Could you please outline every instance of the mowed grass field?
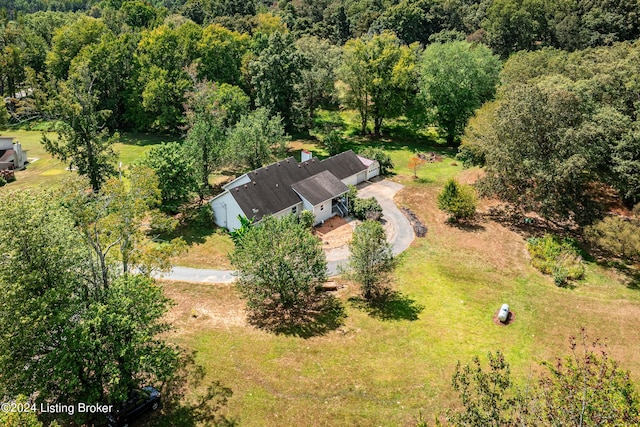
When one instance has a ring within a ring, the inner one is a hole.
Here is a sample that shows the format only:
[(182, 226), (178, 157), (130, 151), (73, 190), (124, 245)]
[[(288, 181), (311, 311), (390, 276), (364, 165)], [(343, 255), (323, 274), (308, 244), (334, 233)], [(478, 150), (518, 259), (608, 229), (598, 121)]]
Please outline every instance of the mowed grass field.
[[(47, 153), (41, 143), (43, 133), (38, 131), (14, 130), (7, 130), (2, 132), (2, 136), (11, 136), (15, 138), (21, 143), (24, 150), (28, 150), (27, 155), (31, 162), (24, 170), (16, 172), (16, 180), (0, 188), (0, 193), (14, 190), (39, 189), (49, 188), (53, 189), (58, 188), (66, 177), (76, 173), (67, 170), (69, 164), (64, 164)], [(140, 158), (153, 146), (165, 142), (175, 140), (175, 138), (141, 134), (122, 134), (119, 142), (115, 143), (113, 147), (118, 156), (118, 162), (122, 162), (124, 169)], [(56, 138), (58, 134), (48, 133), (49, 138)]]
[[(358, 294), (357, 286), (338, 280), (347, 286), (336, 293), (347, 313), (342, 327), (323, 335), (307, 338), (266, 333), (245, 323), (244, 303), (231, 285), (163, 283), (167, 295), (178, 302), (169, 315), (176, 328), (170, 339), (183, 346), (197, 351), (197, 361), (207, 368), (209, 381), (219, 380), (234, 391), (226, 412), (244, 426), (411, 426), (420, 415), (431, 422), (440, 411), (460, 405), (450, 385), (457, 361), (467, 364), (476, 354), (486, 361), (487, 351), (503, 350), (517, 382), (525, 383), (532, 370), (540, 369), (539, 362), (568, 354), (568, 338), (584, 327), (591, 338), (605, 339), (612, 354), (637, 382), (640, 378), (640, 328), (636, 327), (640, 312), (640, 291), (628, 288), (621, 277), (589, 261), (586, 276), (572, 289), (556, 288), (551, 277), (545, 276), (530, 266), (524, 236), (485, 218), (472, 227), (458, 228), (445, 224), (446, 216), (436, 208), (436, 197), (448, 177), (455, 176), (465, 182), (473, 182), (480, 172), (462, 169), (445, 149), (401, 140), (393, 142), (382, 140), (375, 143), (386, 148), (396, 163), (396, 176), (391, 178), (407, 185), (396, 197), (397, 204), (411, 208), (428, 226), (428, 236), (417, 240), (400, 258), (393, 286), (403, 297), (387, 313), (386, 320), (372, 316), (349, 300)], [(443, 161), (425, 165), (415, 181), (406, 166), (415, 149), (443, 152)], [(497, 326), (491, 319), (504, 302), (509, 303), (516, 320), (509, 326)], [(487, 211), (488, 202), (481, 203), (480, 212)]]
[[(11, 191), (53, 189), (59, 188), (67, 177), (76, 176), (75, 172), (67, 170), (68, 165), (64, 164), (47, 153), (41, 143), (42, 132), (34, 131), (12, 130), (2, 132), (2, 135), (15, 137), (22, 145), (23, 149), (28, 150), (27, 155), (32, 162), (23, 170), (15, 172), (17, 180), (0, 188), (0, 198), (5, 194)], [(188, 267), (211, 268), (226, 268), (230, 267), (227, 256), (233, 245), (229, 237), (223, 233), (215, 233), (213, 228), (205, 230), (188, 228), (183, 235), (187, 244), (187, 250), (173, 259), (174, 264)], [(141, 158), (154, 146), (175, 140), (175, 137), (142, 134), (136, 133), (121, 134), (119, 142), (114, 144), (114, 150), (118, 155), (118, 163), (122, 162), (123, 170)], [(49, 133), (48, 137), (55, 138), (56, 133)]]

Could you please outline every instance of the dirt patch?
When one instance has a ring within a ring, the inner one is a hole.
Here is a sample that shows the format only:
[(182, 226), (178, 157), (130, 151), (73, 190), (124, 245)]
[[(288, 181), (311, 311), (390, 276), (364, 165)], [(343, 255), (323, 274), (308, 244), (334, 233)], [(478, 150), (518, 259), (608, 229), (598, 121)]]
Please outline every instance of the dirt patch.
[(347, 222), (344, 218), (337, 216), (331, 218), (318, 227), (314, 228), (314, 234), (322, 241), (323, 249), (334, 249), (346, 246), (351, 241), (353, 233), (353, 227), (351, 222)]
[(483, 177), (485, 174), (484, 170), (478, 169), (465, 169), (457, 175), (456, 179), (461, 183), (469, 185), (475, 184), (479, 178)]
[(202, 284), (171, 282), (161, 282), (166, 296), (173, 300), (175, 304), (167, 314), (166, 319), (175, 327), (177, 333), (184, 333), (199, 329), (215, 328), (219, 329), (233, 327), (243, 327), (247, 325), (245, 306), (232, 285), (218, 284)]

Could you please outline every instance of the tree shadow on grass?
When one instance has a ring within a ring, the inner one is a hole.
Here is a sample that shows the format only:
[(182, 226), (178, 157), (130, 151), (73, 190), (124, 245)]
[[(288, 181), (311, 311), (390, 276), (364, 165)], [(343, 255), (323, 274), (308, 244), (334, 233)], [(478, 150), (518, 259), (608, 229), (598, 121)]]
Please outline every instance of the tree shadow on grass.
[(257, 327), (278, 334), (300, 337), (306, 339), (316, 336), (320, 336), (338, 328), (343, 325), (346, 314), (342, 302), (332, 295), (324, 293), (316, 295), (300, 308), (284, 310), (276, 304), (272, 304), (259, 312), (251, 312), (248, 317), (248, 322)]
[(406, 320), (413, 321), (418, 320), (420, 313), (424, 310), (424, 306), (418, 303), (414, 300), (398, 291), (387, 290), (378, 297), (369, 301), (361, 297), (352, 297), (348, 299), (351, 305), (359, 309), (366, 311), (370, 316), (381, 320), (394, 321)]
[(627, 288), (633, 290), (640, 290), (640, 270), (620, 260), (614, 259), (611, 255), (609, 258), (601, 258), (596, 260), (597, 263), (607, 269), (613, 269), (623, 276)]
[(146, 418), (145, 422), (139, 425), (146, 426), (166, 427), (173, 426), (195, 427), (201, 425), (210, 425), (230, 427), (237, 425), (237, 421), (228, 417), (224, 414), (228, 400), (232, 397), (233, 393), (231, 389), (225, 386), (218, 381), (205, 382), (206, 374), (205, 368), (195, 363), (195, 352), (191, 353), (183, 353), (176, 374), (162, 385), (161, 389), (162, 397), (162, 407), (161, 414), (154, 414)]
[(462, 231), (471, 232), (481, 232), (486, 231), (486, 228), (481, 224), (477, 222), (472, 220), (466, 221), (448, 221), (447, 224), (458, 229)]

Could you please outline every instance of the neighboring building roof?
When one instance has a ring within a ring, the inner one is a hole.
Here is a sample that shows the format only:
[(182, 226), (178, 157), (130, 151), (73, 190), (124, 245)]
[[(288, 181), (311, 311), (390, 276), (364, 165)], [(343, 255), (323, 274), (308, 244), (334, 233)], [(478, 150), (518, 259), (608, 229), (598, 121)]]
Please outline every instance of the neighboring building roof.
[(11, 161), (13, 160), (15, 155), (15, 151), (11, 149), (7, 150), (0, 150), (0, 162), (6, 162)]
[(324, 201), (329, 200), (347, 192), (348, 188), (345, 184), (336, 177), (330, 171), (324, 171), (291, 185), (293, 190), (314, 206)]
[(362, 157), (358, 155), (358, 159), (367, 167), (374, 163), (374, 160), (369, 159)]
[[(350, 150), (321, 161), (315, 158), (299, 163), (292, 157), (263, 167), (246, 174), (251, 181), (228, 190), (247, 217), (259, 220), (265, 215), (274, 214), (300, 203), (300, 198), (291, 186), (295, 184), (326, 171), (339, 181), (367, 169), (354, 152)], [(334, 180), (328, 187), (316, 190), (318, 195), (338, 189)], [(304, 190), (308, 195), (314, 192), (308, 188)], [(310, 182), (318, 183), (319, 179)], [(315, 194), (309, 196), (315, 199)], [(325, 198), (316, 203), (329, 199)], [(310, 203), (315, 203), (308, 199)]]

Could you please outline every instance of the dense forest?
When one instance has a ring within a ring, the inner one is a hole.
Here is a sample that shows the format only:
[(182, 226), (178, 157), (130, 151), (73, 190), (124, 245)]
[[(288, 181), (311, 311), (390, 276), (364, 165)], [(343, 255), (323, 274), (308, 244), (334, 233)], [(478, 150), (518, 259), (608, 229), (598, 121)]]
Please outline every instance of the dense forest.
[[(203, 142), (193, 156), (210, 157), (201, 168), (202, 182), (224, 156), (213, 147), (219, 139), (237, 145), (224, 148), (235, 162), (257, 167), (270, 156), (258, 156), (246, 141), (259, 127), (266, 138), (255, 141), (255, 146), (313, 128), (318, 109), (344, 108), (358, 112), (362, 134), (383, 135), (385, 121), (403, 117), (415, 128), (433, 127), (448, 145), (463, 143), (461, 155), (466, 163), (486, 165), (485, 191), (551, 218), (570, 215), (576, 220), (593, 214), (585, 195), (594, 181), (613, 186), (630, 206), (640, 200), (637, 178), (640, 167), (637, 118), (640, 95), (638, 81), (639, 29), (638, 2), (506, 0), (429, 0), (411, 1), (369, 0), (281, 1), (189, 0), (185, 1), (45, 0), (0, 2), (2, 22), (0, 84), (8, 108), (2, 119), (13, 124), (48, 122), (62, 134), (106, 138), (113, 132), (131, 130), (174, 134)], [(504, 182), (502, 171), (520, 164), (523, 155), (548, 159), (550, 151), (560, 156), (555, 171), (518, 168), (522, 182)], [(509, 151), (509, 167), (501, 150), (528, 135), (539, 153)], [(523, 190), (531, 175), (547, 175), (544, 194), (533, 195)], [(67, 161), (69, 149), (50, 141), (48, 150)], [(518, 112), (524, 109), (541, 120), (517, 122)], [(552, 140), (546, 150), (535, 135)], [(93, 177), (95, 190), (104, 177)], [(470, 128), (466, 125), (483, 103)], [(75, 128), (65, 131), (62, 122)]]

